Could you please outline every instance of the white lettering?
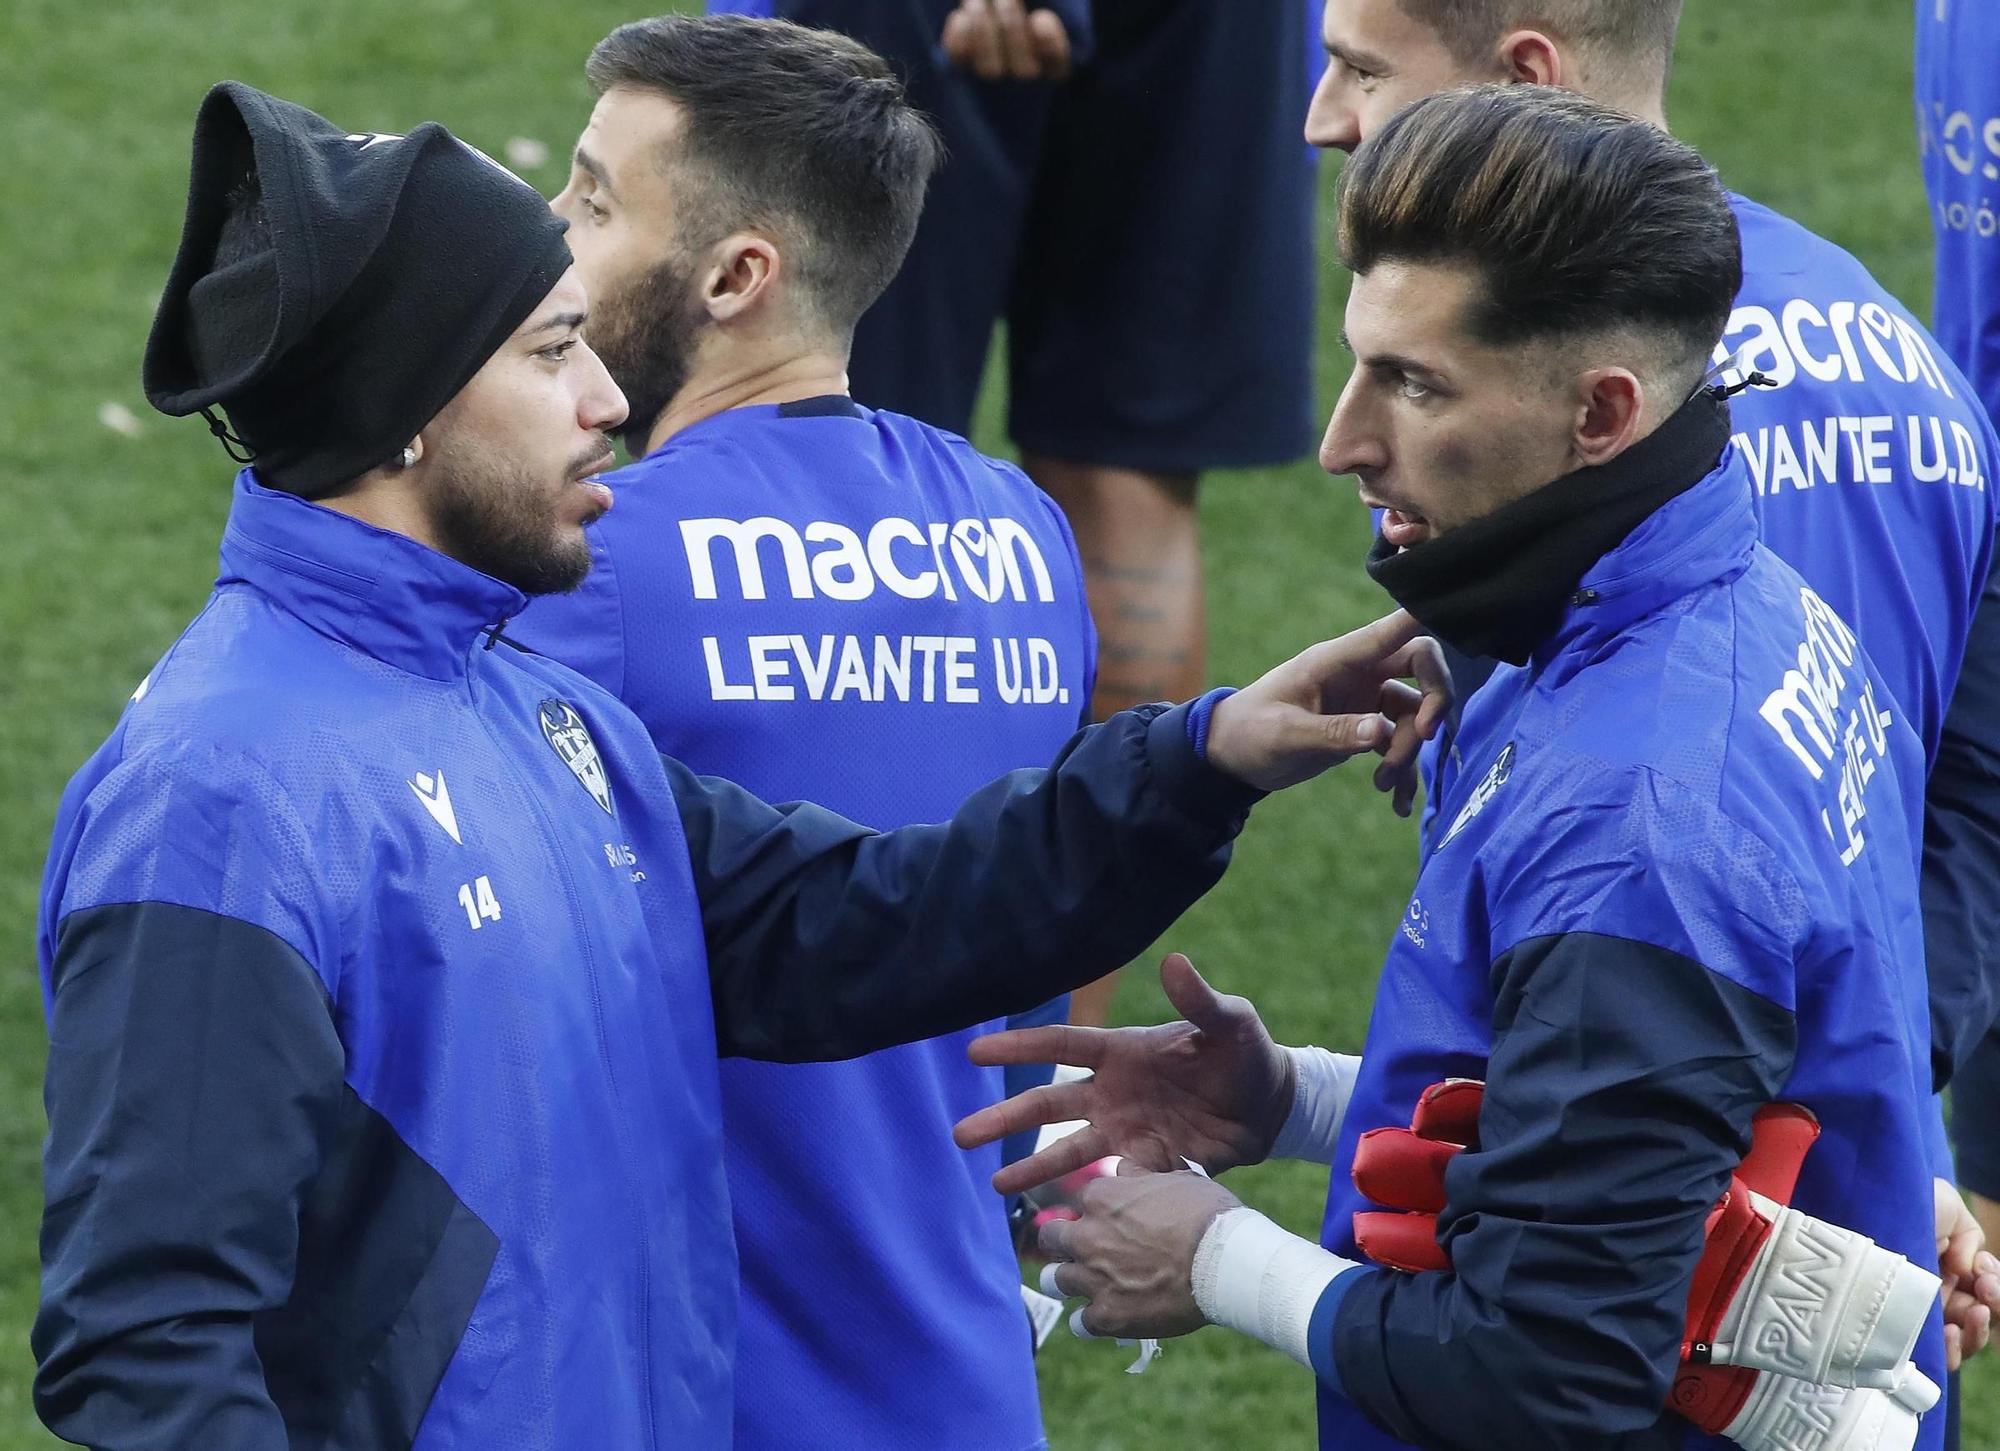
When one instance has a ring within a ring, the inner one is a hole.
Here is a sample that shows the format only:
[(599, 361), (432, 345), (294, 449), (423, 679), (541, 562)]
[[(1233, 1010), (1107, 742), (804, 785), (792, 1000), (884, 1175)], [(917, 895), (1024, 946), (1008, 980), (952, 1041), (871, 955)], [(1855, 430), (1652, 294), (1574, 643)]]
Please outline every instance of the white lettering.
[(719, 701), (728, 700), (748, 700), (756, 697), (753, 686), (733, 684), (726, 679), (720, 657), (719, 642), (715, 637), (703, 637), (703, 648), (712, 699)]
[[(711, 698), (717, 701), (832, 701), (973, 704), (986, 700), (988, 641), (980, 636), (898, 636), (839, 634), (766, 634), (746, 636), (739, 645), (704, 636), (702, 646)], [(1055, 643), (1040, 637), (991, 638), (992, 688), (999, 700), (1018, 705), (1068, 705), (1071, 697)]]
[(945, 642), (946, 660), (946, 702), (951, 703), (978, 703), (979, 690), (971, 683), (975, 670), (975, 662), (971, 659), (976, 643), (973, 639), (964, 637), (948, 637)]
[(825, 688), (833, 662), (834, 640), (833, 636), (821, 635), (818, 650), (810, 650), (803, 636), (789, 636), (791, 649), (799, 664), (800, 675), (805, 686), (808, 699), (817, 701), (825, 698)]
[(863, 701), (869, 700), (868, 675), (858, 640), (851, 635), (844, 638), (841, 645), (839, 673), (834, 683), (830, 698), (836, 701), (851, 693)]
[(1841, 360), (1831, 354), (1821, 357), (1810, 352), (1801, 334), (1801, 325), (1806, 322), (1823, 331), (1828, 329), (1827, 320), (1809, 300), (1797, 297), (1786, 305), (1783, 314), (1783, 330), (1785, 339), (1798, 363), (1809, 375), (1823, 382), (1835, 381), (1841, 374)]
[(733, 548), (741, 598), (752, 601), (767, 598), (758, 546), (768, 538), (779, 544), (790, 590), (795, 598), (811, 598), (810, 572), (800, 534), (783, 521), (766, 516), (739, 522), (723, 519), (689, 519), (679, 522), (696, 599), (718, 598), (711, 548), (716, 540), (726, 540)]
[(1010, 704), (1020, 702), (1023, 692), (1023, 676), (1019, 640), (1012, 638), (1002, 639), (996, 638), (993, 642), (995, 665), (996, 690), (1001, 700)]
[(874, 642), (874, 662), (873, 695), (876, 700), (908, 701), (911, 677), (910, 639), (906, 635), (892, 643), (887, 637), (877, 636)]
[[(1933, 415), (1927, 419), (1911, 416), (1907, 419), (1908, 427), (1908, 452), (1912, 476), (1917, 482), (1930, 483), (1944, 481), (1947, 471), (1946, 448), (1942, 421)], [(1923, 441), (1926, 422), (1933, 447), (1927, 460)]]
[(1980, 450), (1972, 434), (1957, 419), (1949, 420), (1949, 425), (1956, 447), (1958, 462), (1956, 480), (1961, 485), (1984, 489), (1986, 481), (1980, 469)]
[(916, 575), (905, 575), (894, 559), (892, 545), (900, 539), (921, 548), (925, 547), (925, 536), (910, 520), (886, 517), (871, 528), (868, 540), (868, 558), (876, 576), (896, 594), (908, 599), (926, 599), (935, 594), (939, 586), (939, 576), (934, 570), (925, 570)]
[[(884, 518), (870, 526), (865, 536), (841, 522), (814, 521), (799, 529), (781, 519), (761, 517), (740, 521), (712, 518), (679, 521), (695, 599), (721, 599), (727, 582), (717, 558), (734, 565), (736, 598), (766, 600), (775, 577), (766, 573), (775, 562), (782, 565), (785, 590), (795, 599), (866, 600), (884, 586), (902, 598), (959, 600), (961, 584), (971, 598), (992, 605), (1002, 600), (1055, 602), (1055, 586), (1050, 567), (1034, 535), (1020, 521), (1006, 517), (930, 522), (927, 530), (907, 518)], [(928, 568), (909, 567), (927, 557)]]
[[(1955, 398), (1934, 346), (1920, 328), (1883, 298), (1867, 300), (1836, 299), (1822, 307), (1812, 299), (1794, 296), (1776, 310), (1748, 302), (1734, 309), (1712, 358), (1723, 365), (1740, 351), (1741, 363), (1722, 372), (1724, 383), (1739, 384), (1749, 372), (1762, 372), (1774, 388), (1783, 389), (1802, 375), (1820, 382), (1879, 380), (1917, 386)], [(1947, 213), (1944, 225), (1962, 229), (1975, 225), (1969, 216), (1957, 220)]]
[(804, 539), (811, 544), (829, 543), (833, 547), (816, 552), (811, 561), (812, 577), (820, 592), (829, 598), (843, 600), (866, 599), (874, 593), (875, 583), (860, 536), (844, 525), (816, 521), (805, 528)]
[(1895, 321), (1889, 312), (1878, 302), (1869, 302), (1860, 309), (1859, 318), (1862, 325), (1861, 338), (1870, 356), (1885, 375), (1900, 384), (1911, 380), (1900, 370), (1899, 359), (1892, 357), (1883, 344), (1895, 337)]
[(1771, 476), (1773, 493), (1781, 485), (1788, 482), (1798, 489), (1809, 487), (1791, 442), (1788, 429), (1778, 428), (1773, 430)]
[(789, 652), (793, 636), (760, 635), (749, 637), (747, 642), (757, 700), (790, 700), (796, 697), (792, 685), (780, 683), (791, 667), (791, 661), (782, 657), (780, 652)]
[(1888, 416), (1870, 416), (1860, 421), (1865, 439), (1863, 446), (1866, 461), (1864, 476), (1869, 484), (1887, 484), (1896, 481), (1888, 465), (1890, 449), (1890, 436), (1893, 432), (1894, 420)]

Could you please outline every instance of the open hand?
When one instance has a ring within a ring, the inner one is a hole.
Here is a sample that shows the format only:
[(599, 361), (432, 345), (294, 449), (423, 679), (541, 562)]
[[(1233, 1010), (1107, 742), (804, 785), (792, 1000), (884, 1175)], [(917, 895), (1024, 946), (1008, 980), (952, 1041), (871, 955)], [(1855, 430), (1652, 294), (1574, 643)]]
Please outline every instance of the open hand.
[(1274, 1043), (1248, 999), (1215, 993), (1183, 954), (1170, 954), (1161, 964), (1161, 986), (1184, 1020), (1151, 1027), (1104, 1029), (1056, 1025), (1013, 1030), (980, 1037), (967, 1049), (972, 1061), (980, 1065), (1062, 1063), (1094, 1070), (1089, 1079), (1040, 1086), (966, 1117), (953, 1131), (960, 1148), (973, 1148), (1040, 1125), (1084, 1119), (1086, 1127), (996, 1173), (992, 1184), (1002, 1194), (1023, 1192), (1114, 1153), (1147, 1170), (1177, 1170), (1185, 1157), (1213, 1173), (1265, 1159), (1292, 1106), (1296, 1070), (1290, 1055)]

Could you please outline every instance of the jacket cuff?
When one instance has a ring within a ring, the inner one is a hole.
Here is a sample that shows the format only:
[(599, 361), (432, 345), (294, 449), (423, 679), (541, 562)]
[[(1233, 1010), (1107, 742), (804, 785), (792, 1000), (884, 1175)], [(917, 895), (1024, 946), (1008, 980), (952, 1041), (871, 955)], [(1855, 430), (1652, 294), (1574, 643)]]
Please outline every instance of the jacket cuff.
[(1240, 781), (1208, 763), (1194, 742), (1189, 717), (1199, 702), (1178, 705), (1153, 717), (1147, 725), (1145, 748), (1154, 783), (1161, 796), (1193, 821), (1223, 830), (1230, 838), (1240, 831), (1252, 806), (1269, 794)]
[(1310, 1319), (1307, 1338), (1312, 1368), (1318, 1381), (1333, 1394), (1345, 1396), (1346, 1392), (1339, 1371), (1335, 1349), (1336, 1330), (1341, 1306), (1351, 1292), (1367, 1281), (1379, 1280), (1382, 1270), (1364, 1265), (1359, 1271), (1344, 1273), (1329, 1283), (1319, 1297)]

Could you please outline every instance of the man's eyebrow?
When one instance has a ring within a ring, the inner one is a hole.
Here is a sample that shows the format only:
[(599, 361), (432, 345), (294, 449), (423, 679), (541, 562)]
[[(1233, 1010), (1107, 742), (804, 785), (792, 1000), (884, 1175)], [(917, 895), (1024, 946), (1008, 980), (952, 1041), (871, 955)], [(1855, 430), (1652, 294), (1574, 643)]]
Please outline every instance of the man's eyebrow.
[(1394, 353), (1372, 353), (1364, 357), (1357, 354), (1343, 326), (1338, 333), (1340, 345), (1363, 366), (1373, 368), (1385, 367), (1407, 374), (1414, 374), (1432, 378), (1441, 378), (1446, 376), (1435, 368), (1407, 356)]
[(1389, 62), (1384, 58), (1337, 41), (1325, 41), (1325, 47), (1329, 55), (1356, 70), (1378, 75), (1389, 71)]
[(587, 173), (606, 194), (615, 202), (621, 200), (609, 179), (607, 171), (602, 164), (579, 145), (574, 152), (574, 161), (577, 167)]
[(552, 315), (523, 330), (522, 336), (531, 337), (554, 330), (568, 331), (581, 328), (587, 320), (588, 314), (584, 312), (565, 312)]

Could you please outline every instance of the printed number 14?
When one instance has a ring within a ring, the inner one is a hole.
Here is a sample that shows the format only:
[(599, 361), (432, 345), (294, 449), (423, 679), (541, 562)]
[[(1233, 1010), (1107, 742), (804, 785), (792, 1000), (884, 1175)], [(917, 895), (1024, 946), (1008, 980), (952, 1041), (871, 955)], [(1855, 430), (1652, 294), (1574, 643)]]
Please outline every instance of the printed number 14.
[(472, 883), (461, 885), (457, 894), (459, 902), (466, 912), (469, 924), (475, 930), (482, 926), (482, 918), (497, 921), (501, 919), (502, 913), (488, 876), (482, 874)]

